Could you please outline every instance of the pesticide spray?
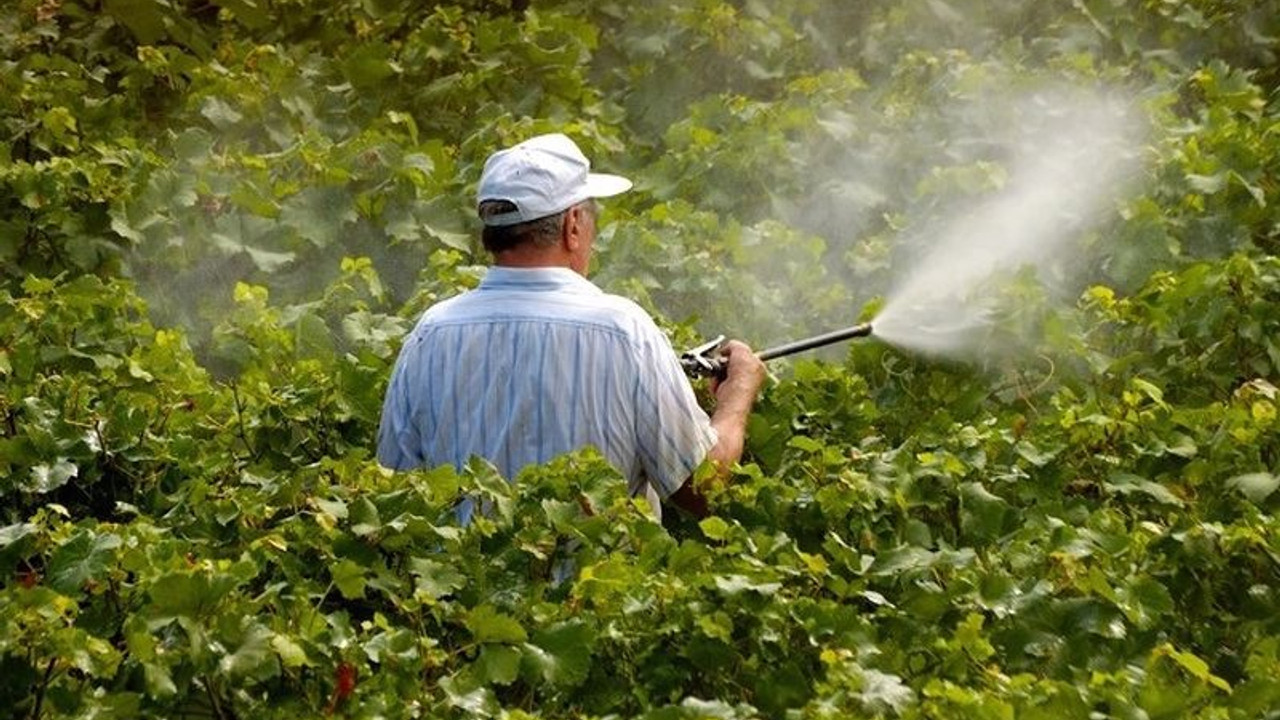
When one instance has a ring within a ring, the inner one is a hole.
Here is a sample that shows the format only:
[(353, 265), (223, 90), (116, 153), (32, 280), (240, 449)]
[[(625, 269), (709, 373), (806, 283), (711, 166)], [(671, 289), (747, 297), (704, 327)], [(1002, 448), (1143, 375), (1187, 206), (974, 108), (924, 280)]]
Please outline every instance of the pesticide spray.
[(1006, 286), (1000, 279), (1025, 268), (1032, 270), (1043, 280), (1057, 272), (1059, 279), (1079, 249), (1079, 238), (1103, 219), (1138, 167), (1138, 155), (1133, 151), (1139, 133), (1134, 113), (1118, 100), (1077, 92), (1035, 97), (1040, 120), (1013, 145), (1006, 185), (964, 215), (935, 225), (938, 229), (933, 242), (917, 243), (928, 248), (899, 279), (873, 323), (877, 337), (896, 346), (929, 354), (959, 357), (1001, 352), (1004, 348), (983, 346), (1001, 292)]
[[(962, 359), (1010, 351), (988, 343), (1000, 297), (1011, 274), (1029, 269), (1042, 279), (1056, 273), (1061, 284), (1070, 285), (1067, 267), (1079, 249), (1079, 238), (1102, 220), (1138, 169), (1140, 129), (1136, 114), (1126, 103), (1105, 95), (1077, 90), (1057, 90), (1040, 92), (1025, 100), (1018, 113), (1024, 121), (1007, 143), (1006, 180), (996, 191), (953, 216), (934, 219), (903, 239), (905, 244), (919, 249), (905, 272), (900, 272), (878, 315), (869, 322), (759, 351), (758, 356), (764, 361), (850, 339), (872, 336), (912, 352)], [(690, 377), (723, 375), (718, 356), (723, 336), (683, 353), (681, 362)]]

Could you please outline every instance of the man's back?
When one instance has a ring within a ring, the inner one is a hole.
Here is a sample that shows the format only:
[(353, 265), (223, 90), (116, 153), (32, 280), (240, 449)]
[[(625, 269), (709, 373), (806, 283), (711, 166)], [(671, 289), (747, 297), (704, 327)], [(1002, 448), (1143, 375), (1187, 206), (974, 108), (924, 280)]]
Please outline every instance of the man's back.
[(578, 274), (563, 268), (524, 269), (492, 267), (479, 288), (429, 309), (405, 343), (388, 391), (379, 440), (379, 461), (394, 470), (446, 464), (462, 467), (472, 455), (488, 459), (509, 479), (529, 464), (541, 463), (570, 450), (594, 445), (628, 479), (632, 494), (645, 494), (654, 506), (680, 486), (717, 440), (692, 392), (665, 337), (642, 310), (629, 300), (605, 294)]
[[(712, 419), (700, 408), (669, 342), (646, 313), (629, 300), (607, 295), (586, 280), (595, 241), (600, 198), (612, 197), (633, 187), (626, 177), (592, 172), (589, 160), (567, 135), (552, 133), (531, 138), (488, 156), (477, 189), (477, 213), (484, 225), (480, 240), (495, 262), (479, 288), (430, 308), (403, 346), (388, 387), (379, 433), (378, 460), (394, 470), (449, 465), (461, 468), (474, 456), (489, 460), (510, 480), (523, 468), (572, 450), (594, 445), (628, 480), (632, 494), (643, 494), (660, 517), (662, 499), (701, 516), (707, 512), (706, 499), (691, 481), (692, 470), (706, 459), (722, 480), (743, 453), (748, 415), (765, 377), (764, 365), (744, 343), (732, 340), (724, 346), (725, 379), (715, 385), (716, 409)], [(470, 503), (459, 507), (462, 522), (470, 520)]]

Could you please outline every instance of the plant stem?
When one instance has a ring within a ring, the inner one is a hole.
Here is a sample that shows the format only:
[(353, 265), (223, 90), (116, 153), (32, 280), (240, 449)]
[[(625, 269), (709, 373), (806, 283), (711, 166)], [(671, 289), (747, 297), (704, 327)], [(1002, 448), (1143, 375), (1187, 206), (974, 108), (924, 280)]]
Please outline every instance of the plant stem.
[(237, 424), (238, 434), (250, 455), (252, 459), (256, 459), (258, 454), (247, 436), (244, 423), (244, 407), (238, 392), (238, 383), (232, 382), (230, 386), (232, 392), (237, 418)]
[(37, 692), (36, 701), (34, 707), (30, 716), (31, 720), (39, 720), (42, 714), (43, 703), (46, 695), (47, 689), (51, 681), (54, 670), (56, 666), (56, 658), (51, 658), (47, 665), (41, 682)]

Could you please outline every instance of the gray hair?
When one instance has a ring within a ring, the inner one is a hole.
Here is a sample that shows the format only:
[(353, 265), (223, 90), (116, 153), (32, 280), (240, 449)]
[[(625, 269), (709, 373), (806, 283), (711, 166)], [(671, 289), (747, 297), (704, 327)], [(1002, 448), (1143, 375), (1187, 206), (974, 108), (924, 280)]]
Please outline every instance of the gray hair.
[[(558, 213), (513, 225), (501, 226), (484, 226), (482, 233), (482, 243), (486, 250), (495, 255), (527, 243), (539, 247), (550, 247), (558, 243), (567, 210)], [(480, 203), (478, 210), (481, 219), (518, 210), (514, 204), (505, 200), (487, 200)]]

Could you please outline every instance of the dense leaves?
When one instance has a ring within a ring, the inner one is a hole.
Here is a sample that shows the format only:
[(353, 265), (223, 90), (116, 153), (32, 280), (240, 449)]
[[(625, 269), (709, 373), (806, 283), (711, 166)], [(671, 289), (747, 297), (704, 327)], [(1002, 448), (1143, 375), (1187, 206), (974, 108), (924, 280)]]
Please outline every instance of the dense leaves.
[[(900, 2), (432, 3), (130, 0), (17, 0), (0, 11), (0, 701), (18, 718), (104, 717), (1209, 718), (1274, 717), (1280, 704), (1280, 315), (1276, 42), (1280, 11), (1274, 2)], [(602, 167), (634, 176), (638, 189), (606, 204), (595, 280), (654, 309), (679, 345), (722, 331), (763, 345), (871, 318), (931, 226), (1000, 190), (1010, 175), (1011, 128), (1034, 123), (1056, 84), (1119, 86), (1146, 121), (1142, 170), (1056, 276), (1020, 275), (1007, 290), (992, 340), (1016, 336), (1023, 351), (958, 363), (863, 341), (815, 360), (783, 361), (751, 420), (748, 455), (729, 488), (712, 489), (714, 515), (699, 521), (672, 513), (659, 525), (592, 451), (558, 459), (509, 483), (483, 465), (390, 475), (370, 459), (384, 385), (400, 339), (422, 308), (474, 285), (482, 271), (468, 199), (482, 159), (495, 146), (545, 129), (569, 132)], [(460, 496), (480, 497), (493, 511), (463, 529), (451, 511)]]

